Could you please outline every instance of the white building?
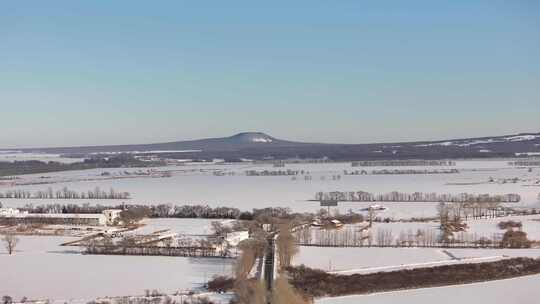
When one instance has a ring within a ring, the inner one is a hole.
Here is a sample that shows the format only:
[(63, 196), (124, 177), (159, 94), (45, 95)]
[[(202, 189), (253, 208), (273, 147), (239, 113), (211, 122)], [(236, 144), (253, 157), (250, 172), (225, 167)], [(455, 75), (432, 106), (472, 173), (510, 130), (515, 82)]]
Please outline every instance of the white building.
[(110, 226), (115, 225), (120, 216), (120, 213), (123, 211), (119, 209), (107, 209), (102, 212), (105, 215), (106, 219), (106, 225)]
[(231, 246), (233, 246), (235, 247), (242, 241), (249, 238), (249, 232), (247, 231), (237, 231), (228, 233), (227, 234), (225, 241)]
[(5, 216), (5, 217), (9, 216), (20, 215), (28, 214), (28, 212), (26, 211), (22, 211), (22, 213), (19, 209), (7, 208), (0, 208), (0, 216)]
[(0, 223), (11, 224), (34, 224), (67, 225), (99, 226), (109, 226), (114, 225), (120, 214), (121, 210), (117, 209), (108, 209), (103, 211), (102, 213), (92, 214), (54, 213), (56, 214), (48, 213), (34, 213), (22, 212), (17, 209), (5, 208), (0, 208)]

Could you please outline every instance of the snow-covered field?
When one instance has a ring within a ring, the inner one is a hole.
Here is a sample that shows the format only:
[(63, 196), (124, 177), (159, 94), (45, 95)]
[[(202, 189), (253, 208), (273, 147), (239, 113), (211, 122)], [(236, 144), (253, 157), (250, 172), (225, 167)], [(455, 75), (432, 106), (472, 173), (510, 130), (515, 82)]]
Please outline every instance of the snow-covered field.
[(139, 234), (149, 234), (156, 231), (168, 229), (172, 232), (180, 234), (203, 235), (209, 234), (213, 233), (211, 226), (211, 222), (215, 221), (224, 222), (228, 222), (222, 220), (200, 219), (187, 219), (165, 218), (161, 218), (157, 219), (146, 219), (141, 222), (146, 225), (134, 231)]
[[(475, 234), (478, 238), (482, 237), (486, 237), (490, 238), (494, 235), (501, 235), (506, 231), (500, 229), (497, 224), (503, 221), (513, 221), (522, 223), (522, 230), (526, 232), (529, 240), (540, 240), (540, 215), (529, 215), (527, 216), (512, 216), (484, 219), (470, 219), (466, 221), (468, 227), (465, 233), (470, 234)], [(394, 238), (398, 238), (401, 233), (410, 234), (415, 234), (418, 230), (433, 231), (438, 235), (440, 232), (438, 222), (393, 222), (389, 223), (373, 223), (373, 233), (376, 234), (379, 229), (391, 231)], [(366, 224), (359, 224), (360, 227)]]
[[(10, 186), (10, 181), (0, 181), (0, 191), (19, 189), (31, 191), (45, 190), (50, 186), (54, 191), (65, 187), (75, 191), (87, 191), (99, 187), (106, 191), (111, 187), (120, 192), (130, 192), (132, 198), (124, 202), (136, 204), (207, 204), (214, 207), (228, 206), (246, 210), (269, 207), (288, 207), (295, 211), (315, 212), (321, 208), (318, 202), (309, 202), (318, 191), (365, 191), (375, 193), (391, 192), (484, 193), (494, 194), (519, 193), (523, 201), (509, 206), (540, 208), (540, 203), (537, 198), (540, 188), (536, 182), (540, 180), (540, 168), (528, 169), (510, 167), (507, 160), (480, 160), (476, 161), (457, 161), (456, 167), (351, 167), (350, 163), (304, 164), (288, 164), (283, 168), (275, 168), (269, 165), (235, 164), (194, 164), (156, 168), (154, 170), (171, 172), (171, 177), (134, 176), (135, 172), (149, 168), (96, 169), (19, 176), (18, 182), (47, 182), (39, 185)], [(145, 289), (156, 289), (168, 292), (196, 287), (216, 273), (230, 274), (232, 267), (232, 260), (171, 257), (82, 255), (72, 247), (57, 246), (67, 238), (59, 237), (23, 237), (15, 255), (9, 256), (0, 248), (0, 295), (9, 294), (17, 298), (90, 299), (103, 296), (143, 294)], [(335, 272), (369, 272), (452, 263), (457, 260), (439, 249), (425, 248), (327, 248), (303, 247), (293, 263)], [(210, 220), (151, 219), (137, 233), (147, 233), (167, 229), (182, 234), (210, 234)], [(398, 219), (436, 216), (436, 202), (428, 203), (393, 202), (381, 204), (389, 208), (377, 216)], [(471, 262), (515, 256), (540, 256), (540, 250), (515, 250), (447, 249), (451, 254), (465, 262)], [(403, 175), (343, 175), (343, 170), (418, 169), (446, 169), (450, 168), (461, 170), (459, 174)], [(63, 203), (117, 205), (123, 200), (32, 200), (0, 199), (4, 206), (15, 207), (29, 204)], [(437, 228), (437, 223), (375, 223), (374, 232), (379, 228), (392, 230), (395, 237), (404, 232)], [(294, 180), (289, 176), (245, 176), (244, 170), (288, 170), (306, 170), (313, 179), (305, 180), (301, 176)], [(362, 297), (343, 298), (344, 302), (340, 299), (324, 300), (319, 303), (356, 303), (364, 299), (370, 303), (396, 302), (396, 293), (388, 293), (388, 299), (381, 295)], [(489, 235), (500, 231), (496, 226), (500, 219), (469, 221), (470, 232)], [(518, 217), (523, 223), (524, 229), (532, 239), (540, 239), (540, 216)], [(372, 203), (339, 203), (339, 211), (358, 210)], [(421, 302), (431, 298), (431, 292), (411, 291), (411, 297)], [(471, 291), (466, 298), (454, 298), (465, 303), (475, 294)], [(216, 171), (225, 172), (224, 176), (213, 175)], [(518, 177), (516, 184), (507, 180)], [(462, 293), (467, 295), (467, 286)], [(491, 177), (496, 181), (488, 183)]]
[(8, 255), (2, 246), (0, 250), (0, 295), (10, 295), (17, 300), (24, 296), (33, 299), (52, 299), (57, 300), (83, 299), (90, 300), (98, 297), (109, 296), (142, 295), (146, 289), (155, 289), (165, 292), (172, 293), (178, 290), (185, 290), (199, 287), (215, 274), (231, 274), (233, 260), (228, 259), (140, 256), (81, 255), (76, 247), (63, 247), (58, 245), (72, 238), (62, 237), (39, 237), (21, 236), (17, 251), (14, 255)]
[(34, 160), (47, 162), (51, 161), (63, 163), (72, 163), (79, 162), (85, 160), (82, 158), (71, 158), (63, 157), (58, 154), (34, 153), (22, 153), (19, 151), (0, 151), (0, 162), (6, 162), (23, 161)]
[(469, 228), (468, 231), (476, 232), (480, 235), (488, 236), (494, 233), (504, 233), (504, 230), (499, 229), (497, 226), (498, 223), (502, 221), (506, 221), (510, 220), (523, 223), (522, 230), (526, 232), (529, 239), (534, 240), (540, 240), (540, 215), (533, 215), (529, 216), (513, 216), (502, 218), (484, 219), (472, 220), (466, 221)]
[[(317, 191), (365, 191), (375, 193), (384, 193), (394, 191), (406, 192), (469, 193), (487, 193), (494, 194), (517, 193), (522, 196), (522, 202), (510, 205), (516, 207), (536, 207), (540, 210), (540, 203), (537, 198), (540, 188), (536, 183), (540, 178), (540, 168), (535, 168), (529, 173), (527, 169), (510, 167), (507, 160), (486, 160), (484, 161), (457, 161), (456, 169), (460, 170), (460, 174), (374, 175), (343, 175), (343, 170), (408, 169), (406, 168), (420, 169), (428, 167), (351, 167), (350, 163), (298, 164), (289, 164), (282, 168), (274, 168), (269, 165), (231, 164), (221, 165), (217, 164), (207, 165), (203, 164), (155, 168), (172, 172), (172, 178), (129, 178), (57, 183), (45, 185), (9, 186), (0, 186), (0, 191), (11, 189), (23, 189), (31, 191), (44, 190), (51, 186), (55, 191), (65, 186), (72, 190), (85, 191), (99, 187), (103, 189), (114, 188), (118, 191), (126, 191), (131, 193), (130, 203), (149, 204), (169, 203), (176, 204), (207, 204), (211, 206), (228, 206), (246, 210), (268, 207), (288, 207), (295, 211), (315, 211), (320, 209), (319, 203), (306, 201), (313, 198)], [(403, 218), (435, 216), (437, 203), (393, 203), (384, 203), (389, 209), (379, 215), (383, 217)], [(137, 167), (128, 169), (102, 169), (19, 176), (23, 179), (38, 179), (43, 176), (65, 180), (89, 177), (99, 177), (104, 172), (138, 171)], [(312, 180), (306, 181), (300, 177), (295, 181), (289, 176), (243, 176), (245, 170), (265, 170), (306, 170), (312, 176)], [(1, 199), (5, 205), (14, 207), (31, 202), (35, 204), (49, 203), (56, 200), (25, 200)], [(368, 207), (370, 203), (339, 203), (338, 209), (342, 212)], [(73, 201), (61, 200), (65, 203), (71, 202), (78, 203), (88, 202), (109, 205), (119, 204), (119, 200), (79, 200)], [(503, 183), (501, 179), (520, 178), (517, 183)], [(236, 175), (215, 176), (213, 172), (218, 170)], [(340, 180), (334, 180), (330, 177), (341, 174)], [(486, 182), (491, 178), (501, 181), (490, 183)], [(447, 167), (430, 167), (436, 169), (443, 169)]]
[(458, 258), (464, 258), (462, 259), (470, 258), (485, 257), (497, 255), (502, 255), (508, 257), (523, 257), (540, 258), (540, 249), (447, 249), (451, 254)]
[(440, 250), (429, 248), (349, 248), (319, 247), (301, 246), (299, 254), (293, 260), (294, 265), (304, 265), (310, 267), (332, 272), (356, 269), (373, 268), (430, 262), (439, 261), (450, 260), (451, 258)]
[(473, 263), (486, 262), (513, 257), (529, 257), (536, 258), (540, 257), (540, 249), (460, 249), (420, 248), (346, 248), (301, 246), (298, 255), (293, 258), (293, 265), (304, 265), (308, 267), (341, 274), (364, 273), (405, 269), (428, 267), (460, 263)]
[(392, 304), (396, 303), (405, 304), (424, 304), (431, 303), (446, 304), (465, 303), (520, 304), (536, 304), (540, 295), (540, 290), (538, 286), (540, 283), (540, 275), (527, 276), (505, 280), (460, 285), (400, 291), (389, 292), (366, 295), (360, 295), (331, 298), (325, 298), (316, 300), (316, 304), (355, 304), (359, 303), (382, 304)]

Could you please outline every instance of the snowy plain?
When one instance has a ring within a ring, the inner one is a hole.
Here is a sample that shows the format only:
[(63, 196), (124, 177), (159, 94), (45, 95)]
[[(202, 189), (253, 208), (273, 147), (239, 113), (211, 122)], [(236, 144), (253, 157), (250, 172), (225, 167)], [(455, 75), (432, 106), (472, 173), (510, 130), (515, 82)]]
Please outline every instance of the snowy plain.
[[(173, 177), (155, 178), (142, 177), (70, 182), (64, 180), (100, 177), (103, 172), (115, 172), (144, 170), (140, 168), (118, 169), (98, 169), (18, 176), (24, 180), (40, 180), (45, 175), (48, 182), (57, 178), (64, 182), (46, 184), (18, 186), (0, 185), (0, 191), (21, 189), (31, 191), (45, 190), (50, 186), (54, 191), (65, 187), (78, 191), (87, 191), (99, 187), (106, 191), (110, 188), (123, 192), (130, 192), (132, 198), (125, 203), (148, 204), (202, 204), (214, 207), (221, 206), (235, 207), (244, 210), (268, 207), (287, 207), (299, 212), (315, 212), (321, 208), (318, 202), (311, 202), (316, 192), (323, 191), (365, 191), (373, 193), (384, 193), (393, 191), (408, 192), (430, 192), (458, 194), (463, 192), (479, 194), (484, 193), (496, 194), (517, 193), (522, 196), (522, 202), (509, 204), (514, 207), (532, 207), (540, 209), (538, 194), (540, 190), (540, 168), (534, 168), (531, 173), (525, 168), (510, 167), (507, 160), (486, 160), (472, 161), (457, 161), (457, 165), (452, 167), (351, 167), (351, 163), (295, 164), (288, 164), (283, 168), (274, 168), (270, 165), (238, 164), (201, 164), (155, 168), (155, 170), (170, 171)], [(379, 216), (397, 219), (416, 217), (432, 217), (436, 215), (436, 202), (389, 202), (384, 204), (388, 209)], [(416, 169), (429, 168), (434, 169), (455, 168), (461, 171), (456, 174), (374, 175), (343, 175), (343, 170), (374, 170), (391, 168), (404, 169)], [(16, 207), (29, 203), (40, 204), (55, 202), (64, 203), (116, 205), (124, 202), (116, 200), (29, 200), (1, 199), (5, 206)], [(289, 176), (244, 176), (245, 170), (278, 170), (307, 170), (313, 179), (306, 181), (300, 175), (295, 181)], [(337, 208), (341, 212), (346, 212), (350, 209), (357, 211), (370, 205), (366, 202), (341, 202)], [(236, 175), (215, 176), (213, 173), (219, 171)], [(519, 178), (516, 183), (502, 181), (512, 178)], [(339, 181), (331, 178), (336, 175), (340, 175)], [(491, 177), (496, 182), (487, 183)]]
[(22, 153), (19, 151), (0, 151), (0, 162), (8, 162), (23, 161), (34, 160), (46, 162), (52, 161), (57, 162), (69, 164), (70, 163), (80, 162), (84, 160), (83, 158), (73, 158), (63, 157), (58, 154), (36, 153)]
[(89, 301), (98, 297), (111, 296), (143, 295), (146, 289), (170, 293), (198, 288), (214, 275), (219, 274), (230, 275), (234, 261), (230, 259), (142, 256), (127, 256), (87, 255), (81, 254), (79, 247), (63, 247), (58, 245), (74, 238), (41, 236), (19, 236), (20, 242), (14, 255), (8, 255), (4, 248), (0, 248), (0, 295), (9, 295), (18, 300), (25, 296), (31, 299), (49, 299), (69, 301), (85, 299)]
[(527, 257), (536, 258), (540, 257), (540, 249), (456, 249), (450, 248), (446, 249), (434, 248), (370, 248), (366, 247), (358, 248), (320, 247), (301, 246), (298, 255), (293, 258), (293, 265), (297, 266), (301, 265), (334, 273), (343, 274), (366, 273), (438, 266), (460, 263), (474, 263), (487, 262), (516, 257)]
[[(7, 183), (0, 183), (0, 191), (20, 189), (31, 191), (67, 188), (78, 191), (88, 191), (98, 187), (106, 191), (111, 187), (118, 191), (130, 191), (132, 199), (127, 200), (38, 200), (0, 199), (4, 206), (15, 207), (31, 204), (61, 203), (117, 205), (123, 202), (135, 204), (203, 204), (215, 207), (226, 206), (247, 210), (269, 207), (288, 207), (297, 212), (315, 212), (320, 209), (319, 203), (307, 201), (320, 191), (365, 191), (375, 193), (392, 192), (483, 193), (498, 194), (519, 193), (523, 201), (508, 206), (540, 208), (540, 203), (537, 198), (540, 188), (536, 182), (540, 180), (540, 168), (519, 168), (508, 166), (508, 160), (458, 160), (455, 167), (351, 167), (351, 163), (288, 164), (283, 168), (274, 168), (270, 165), (238, 164), (193, 164), (153, 168), (155, 170), (170, 172), (172, 176), (159, 178), (143, 177), (124, 178), (125, 172), (145, 171), (149, 168), (98, 169), (26, 175), (19, 176), (20, 180), (27, 182), (45, 182), (38, 185), (12, 186)], [(35, 299), (74, 299), (143, 294), (145, 289), (156, 289), (167, 292), (197, 287), (214, 274), (231, 274), (233, 260), (193, 259), (176, 257), (99, 256), (81, 255), (75, 247), (59, 247), (67, 238), (57, 237), (21, 237), (21, 242), (15, 255), (9, 256), (0, 248), (0, 295), (8, 294), (18, 298), (25, 296)], [(404, 265), (452, 261), (450, 257), (437, 249), (391, 248), (325, 248), (303, 247), (293, 263), (333, 271), (386, 267), (400, 267)], [(210, 234), (210, 220), (150, 219), (140, 231), (146, 233), (167, 229), (179, 233)], [(389, 208), (379, 216), (400, 219), (436, 216), (436, 202), (391, 202), (382, 204)], [(450, 249), (451, 253), (460, 258), (478, 258), (498, 256), (540, 256), (540, 250), (510, 250)], [(456, 174), (381, 175), (343, 175), (343, 170), (418, 169), (454, 169), (461, 170)], [(244, 170), (288, 170), (308, 170), (312, 180), (304, 180), (300, 175), (295, 181), (289, 176), (245, 176)], [(396, 237), (402, 231), (415, 230), (419, 228), (436, 229), (436, 223), (407, 223), (375, 224), (375, 228), (391, 229)], [(540, 239), (540, 216), (520, 217), (531, 238)], [(500, 219), (475, 221), (468, 224), (476, 231), (488, 234), (498, 231), (496, 224)], [(339, 212), (356, 211), (373, 203), (339, 203)], [(375, 295), (368, 298), (369, 303), (385, 303), (396, 302), (395, 296), (378, 301)], [(123, 178), (104, 179), (104, 171)], [(343, 302), (339, 299), (321, 303), (356, 303), (361, 301)], [(213, 175), (217, 171), (226, 173), (225, 177)], [(419, 299), (432, 299), (420, 292)], [(505, 181), (517, 177), (517, 183)], [(492, 177), (496, 182), (487, 182)]]
[(311, 268), (315, 268), (331, 272), (355, 269), (371, 268), (375, 268), (387, 266), (395, 266), (407, 264), (450, 260), (450, 257), (442, 252), (441, 250), (428, 248), (351, 248), (321, 247), (301, 246), (299, 253), (293, 260), (293, 265), (304, 265)]
[(187, 235), (205, 235), (212, 234), (211, 224), (214, 220), (223, 223), (227, 222), (227, 220), (201, 219), (188, 219), (166, 218), (153, 218), (151, 219), (146, 219), (141, 222), (144, 226), (134, 231), (138, 234), (149, 234), (161, 230), (168, 230), (172, 233), (175, 233)]

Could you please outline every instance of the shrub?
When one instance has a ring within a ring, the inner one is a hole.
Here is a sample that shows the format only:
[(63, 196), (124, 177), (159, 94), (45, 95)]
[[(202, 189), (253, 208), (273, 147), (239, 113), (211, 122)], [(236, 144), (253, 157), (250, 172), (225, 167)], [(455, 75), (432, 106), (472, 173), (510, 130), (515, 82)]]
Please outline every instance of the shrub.
[(498, 223), (498, 228), (504, 230), (511, 228), (522, 228), (522, 224), (523, 223), (510, 220), (508, 221), (502, 221)]
[(526, 233), (522, 231), (518, 231), (508, 230), (504, 235), (502, 240), (501, 243), (501, 247), (506, 248), (527, 248), (531, 247), (531, 241), (527, 239), (527, 235)]
[(303, 266), (286, 268), (291, 278), (290, 283), (298, 290), (304, 294), (314, 297), (331, 296), (339, 296), (351, 294), (361, 294), (386, 291), (468, 283), (491, 280), (496, 280), (540, 273), (540, 259), (524, 258), (513, 258), (492, 262), (468, 264), (461, 264), (401, 270), (397, 271), (363, 274), (343, 275), (331, 274), (320, 270), (312, 269)]
[(214, 276), (211, 280), (207, 282), (207, 288), (209, 291), (222, 293), (220, 292), (226, 292), (233, 289), (234, 285), (234, 279), (230, 277), (224, 276)]
[(12, 304), (13, 302), (13, 300), (11, 296), (6, 296), (8, 295), (2, 297), (2, 303), (5, 304)]

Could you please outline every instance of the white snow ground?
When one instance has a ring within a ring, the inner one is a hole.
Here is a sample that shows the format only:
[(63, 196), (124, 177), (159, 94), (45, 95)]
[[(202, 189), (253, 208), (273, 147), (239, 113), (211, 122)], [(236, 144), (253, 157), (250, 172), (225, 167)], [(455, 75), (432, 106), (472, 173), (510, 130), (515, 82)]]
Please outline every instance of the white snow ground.
[(98, 297), (109, 296), (142, 295), (146, 289), (156, 289), (167, 293), (199, 287), (215, 274), (231, 274), (233, 259), (167, 257), (135, 256), (82, 255), (78, 252), (77, 247), (62, 247), (57, 245), (71, 238), (59, 237), (42, 237), (21, 236), (17, 251), (14, 255), (8, 255), (3, 247), (0, 248), (0, 295), (9, 295), (18, 300), (24, 296), (33, 299), (53, 299), (57, 300), (86, 299), (90, 300)]
[(299, 265), (303, 264), (311, 268), (315, 268), (327, 271), (341, 271), (355, 269), (390, 266), (396, 266), (410, 264), (440, 261), (445, 260), (450, 262), (451, 258), (440, 250), (429, 248), (349, 248), (319, 247), (301, 246), (298, 254), (293, 260), (293, 265)]
[[(540, 210), (540, 203), (537, 198), (540, 188), (535, 182), (540, 180), (540, 168), (535, 168), (529, 173), (527, 169), (510, 167), (507, 160), (490, 160), (488, 161), (458, 161), (454, 168), (461, 170), (459, 174), (405, 175), (343, 175), (343, 170), (361, 170), (361, 167), (351, 167), (349, 163), (307, 164), (292, 164), (280, 169), (304, 170), (309, 171), (313, 179), (307, 182), (301, 177), (294, 181), (290, 176), (252, 177), (242, 175), (246, 169), (276, 169), (269, 165), (236, 164), (232, 165), (192, 165), (156, 168), (160, 170), (173, 170), (171, 178), (139, 178), (70, 182), (66, 182), (44, 185), (32, 185), (11, 187), (4, 185), (0, 187), (0, 192), (9, 189), (44, 190), (51, 186), (55, 191), (65, 186), (73, 190), (82, 191), (92, 190), (96, 187), (106, 190), (112, 187), (119, 191), (131, 192), (132, 199), (128, 203), (149, 204), (171, 203), (176, 204), (207, 204), (211, 206), (228, 206), (246, 210), (268, 207), (289, 207), (295, 211), (315, 211), (320, 209), (319, 203), (306, 201), (313, 198), (317, 191), (356, 191), (360, 190), (376, 193), (384, 193), (394, 191), (408, 192), (467, 193), (489, 193), (494, 194), (517, 193), (522, 196), (522, 202), (510, 205), (516, 207), (536, 207)], [(382, 203), (390, 209), (380, 214), (381, 217), (405, 218), (436, 216), (436, 203), (393, 203)], [(41, 176), (49, 176), (53, 178), (80, 178), (86, 176), (96, 177), (105, 171), (113, 172), (140, 170), (135, 168), (128, 169), (102, 169), (19, 176), (24, 179), (37, 179)], [(25, 200), (1, 199), (5, 206), (15, 207), (28, 203), (41, 204), (59, 201), (57, 200)], [(122, 202), (117, 200), (62, 200), (63, 203), (81, 203), (88, 202), (106, 205), (116, 205)], [(357, 210), (372, 204), (350, 202), (339, 204), (339, 210), (344, 213), (350, 209)], [(486, 183), (490, 177), (500, 179), (517, 177), (521, 179), (518, 183)], [(234, 176), (215, 176), (211, 173), (215, 170), (234, 172)], [(391, 169), (393, 167), (370, 167), (366, 170)], [(342, 174), (340, 180), (332, 180), (332, 175)], [(442, 170), (447, 167), (429, 167)], [(427, 167), (412, 167), (417, 170)]]
[(63, 163), (71, 163), (80, 162), (84, 160), (83, 158), (71, 158), (63, 157), (58, 154), (36, 153), (21, 153), (17, 151), (0, 151), (0, 162), (6, 162), (23, 161), (34, 160), (47, 162), (51, 161)]
[(471, 220), (467, 221), (468, 231), (475, 232), (481, 235), (489, 236), (495, 233), (504, 233), (505, 231), (498, 228), (497, 224), (502, 221), (506, 221), (510, 220), (523, 223), (522, 230), (527, 233), (527, 237), (532, 240), (540, 240), (540, 215), (532, 215), (530, 216), (515, 216), (500, 218), (487, 219)]
[[(13, 189), (44, 190), (50, 187), (56, 190), (65, 186), (72, 190), (83, 191), (92, 190), (97, 186), (106, 191), (111, 187), (119, 191), (129, 191), (133, 198), (126, 203), (153, 204), (167, 203), (178, 204), (207, 204), (211, 206), (230, 206), (245, 210), (274, 206), (289, 207), (296, 211), (315, 211), (320, 209), (318, 202), (307, 202), (319, 191), (366, 191), (375, 193), (395, 191), (407, 192), (470, 193), (489, 193), (493, 194), (520, 193), (523, 202), (510, 205), (540, 208), (537, 198), (540, 188), (534, 182), (540, 180), (540, 167), (528, 173), (528, 169), (509, 167), (506, 160), (490, 160), (485, 161), (457, 161), (458, 174), (408, 175), (375, 175), (343, 176), (343, 170), (365, 170), (394, 169), (390, 167), (351, 168), (350, 163), (306, 164), (287, 165), (278, 169), (307, 170), (314, 178), (310, 181), (283, 176), (271, 177), (248, 177), (241, 174), (246, 170), (278, 170), (270, 165), (237, 164), (233, 165), (202, 164), (159, 168), (155, 169), (172, 171), (172, 178), (140, 178), (73, 182), (11, 187), (0, 182), (0, 191)], [(16, 255), (10, 257), (0, 247), (0, 295), (9, 294), (16, 297), (68, 299), (92, 298), (106, 296), (141, 294), (147, 289), (157, 289), (168, 292), (197, 286), (215, 273), (230, 273), (232, 261), (162, 257), (113, 256), (88, 256), (69, 252), (74, 247), (58, 247), (65, 237), (22, 237)], [(418, 264), (449, 260), (451, 259), (435, 249), (389, 248), (325, 248), (303, 247), (294, 263), (334, 271)], [(381, 217), (405, 218), (436, 216), (436, 203), (382, 203), (390, 209), (381, 213)], [(102, 172), (138, 171), (137, 167), (126, 169), (98, 169), (19, 176), (26, 181), (100, 177)], [(172, 224), (164, 220), (148, 220), (147, 232), (171, 228), (176, 232), (206, 233), (210, 221), (197, 222), (192, 225)], [(475, 249), (450, 249), (452, 253), (464, 258), (491, 257), (503, 254), (511, 256), (540, 256), (539, 251), (519, 250), (519, 252)], [(26, 200), (0, 199), (5, 206), (15, 207), (27, 204), (66, 203), (94, 203), (115, 206), (123, 201), (115, 200)], [(474, 230), (489, 232), (497, 231), (495, 225), (499, 219), (471, 223)], [(530, 221), (523, 220), (524, 228), (532, 238), (540, 239), (540, 228), (531, 216)], [(390, 225), (396, 237), (401, 230), (413, 229), (419, 225), (434, 225), (430, 223), (421, 224), (395, 223)], [(339, 206), (339, 211), (356, 210), (371, 205), (371, 203), (346, 203)], [(521, 178), (517, 183), (486, 183), (490, 177), (496, 179)], [(213, 176), (214, 169), (237, 173), (233, 176)], [(473, 294), (459, 301), (466, 303), (475, 298)], [(332, 180), (332, 175), (342, 174), (340, 180)], [(430, 167), (436, 169), (446, 169), (446, 167)], [(422, 167), (409, 167), (413, 169), (425, 169)], [(51, 178), (40, 179), (43, 175)]]
[(160, 218), (154, 219), (146, 219), (141, 222), (146, 225), (134, 231), (135, 233), (140, 234), (148, 234), (160, 230), (170, 229), (170, 232), (181, 234), (189, 234), (202, 235), (209, 234), (213, 233), (211, 226), (211, 222), (215, 221), (224, 222), (223, 220), (201, 219), (188, 219), (166, 218)]

